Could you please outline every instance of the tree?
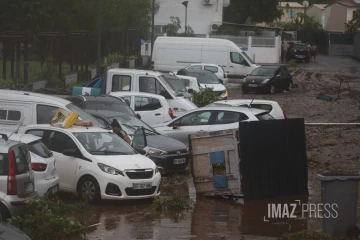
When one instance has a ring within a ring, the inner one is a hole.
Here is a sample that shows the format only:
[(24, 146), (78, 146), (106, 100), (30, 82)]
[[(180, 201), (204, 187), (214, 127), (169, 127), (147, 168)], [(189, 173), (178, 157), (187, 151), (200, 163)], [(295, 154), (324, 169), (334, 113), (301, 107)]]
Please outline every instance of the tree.
[(170, 18), (171, 23), (170, 23), (165, 26), (164, 27), (165, 32), (166, 30), (167, 36), (172, 36), (191, 37), (195, 37), (194, 31), (191, 26), (187, 25), (186, 30), (184, 33), (178, 33), (181, 28), (181, 22), (179, 18), (180, 17), (176, 17), (172, 16)]
[(275, 25), (279, 26), (277, 27), (282, 27), (284, 31), (295, 31), (301, 29), (305, 29), (315, 31), (323, 31), (321, 24), (316, 21), (315, 21), (313, 17), (310, 17), (304, 13), (297, 13), (296, 19), (295, 17), (292, 22), (283, 23), (281, 22), (277, 22)]
[(357, 31), (360, 27), (360, 8), (358, 9), (354, 12), (354, 14), (353, 19), (347, 24), (346, 33), (356, 33)]
[(268, 23), (273, 21), (276, 19), (281, 17), (281, 11), (278, 7), (278, 0), (256, 0), (258, 1), (250, 0), (245, 0), (241, 1), (237, 0), (238, 1), (231, 1), (230, 7), (224, 8), (224, 22), (229, 22), (233, 23), (244, 24), (250, 19), (255, 22), (266, 22)]

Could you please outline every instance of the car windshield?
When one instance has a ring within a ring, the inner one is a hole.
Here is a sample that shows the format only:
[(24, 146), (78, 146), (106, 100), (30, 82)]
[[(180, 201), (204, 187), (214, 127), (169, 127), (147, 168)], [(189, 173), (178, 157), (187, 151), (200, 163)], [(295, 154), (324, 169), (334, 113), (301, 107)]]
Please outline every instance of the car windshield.
[(177, 90), (175, 91), (182, 92), (187, 92), (184, 82), (180, 79), (176, 78), (167, 78), (170, 84), (175, 89)]
[(116, 119), (120, 124), (125, 132), (130, 135), (133, 135), (136, 130), (140, 127), (143, 127), (148, 135), (153, 134), (159, 135), (158, 134), (155, 130), (145, 123), (139, 119), (131, 115), (121, 115), (123, 116), (112, 117), (111, 120), (114, 119)]
[(129, 114), (134, 115), (136, 115), (132, 109), (127, 105), (119, 100), (120, 101), (86, 101), (86, 109), (91, 110), (100, 110), (111, 111)]
[(160, 75), (159, 77), (162, 81), (165, 86), (167, 86), (167, 87), (176, 97), (177, 93), (177, 90), (170, 84), (169, 83), (167, 79), (164, 75)]
[(305, 45), (301, 44), (294, 44), (293, 47), (295, 49), (303, 50), (307, 50), (309, 48)]
[(53, 156), (51, 151), (39, 140), (28, 144), (27, 144), (29, 151), (43, 158), (48, 158), (52, 156)]
[(259, 67), (255, 69), (251, 72), (250, 76), (267, 76), (269, 77), (274, 76), (276, 69), (274, 68), (267, 68), (263, 67)]
[(115, 134), (110, 132), (75, 132), (74, 135), (88, 152), (93, 155), (132, 155), (136, 154), (135, 152), (125, 141)]
[(249, 62), (252, 64), (254, 64), (254, 63), (248, 55), (244, 52), (242, 52), (243, 55), (247, 60)]
[(259, 121), (266, 120), (272, 120), (274, 119), (269, 113), (265, 112), (266, 113), (262, 113), (255, 116), (257, 117)]
[(219, 84), (220, 82), (216, 75), (212, 73), (209, 73), (189, 72), (189, 76), (196, 77), (199, 83), (206, 84)]
[(89, 120), (93, 123), (95, 127), (100, 127), (105, 128), (105, 126), (97, 121), (94, 117), (85, 112), (81, 109), (72, 103), (69, 104), (65, 106), (71, 111), (77, 113), (82, 120)]

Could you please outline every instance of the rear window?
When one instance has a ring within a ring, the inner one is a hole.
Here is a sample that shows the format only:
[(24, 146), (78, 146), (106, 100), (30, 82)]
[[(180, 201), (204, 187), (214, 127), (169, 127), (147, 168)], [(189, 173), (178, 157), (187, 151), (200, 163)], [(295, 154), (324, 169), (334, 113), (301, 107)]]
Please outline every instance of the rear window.
[(294, 44), (293, 48), (301, 50), (305, 50), (309, 48), (305, 45), (301, 44)]
[(251, 108), (253, 108), (265, 110), (270, 111), (272, 110), (272, 106), (268, 104), (251, 104)]
[(259, 114), (255, 116), (257, 117), (259, 121), (268, 120), (273, 120), (274, 118), (268, 113), (261, 113), (263, 114)]
[(40, 141), (31, 142), (33, 143), (28, 144), (28, 147), (29, 151), (43, 158), (48, 158), (52, 156), (52, 154), (50, 150), (39, 140)]
[(16, 168), (16, 173), (17, 175), (27, 173), (29, 170), (29, 164), (31, 161), (29, 152), (26, 146), (27, 145), (21, 145), (18, 147), (16, 147), (12, 149), (15, 158)]
[(0, 175), (6, 175), (8, 174), (8, 170), (7, 161), (8, 155), (6, 154), (0, 154)]
[(218, 71), (218, 67), (212, 66), (204, 66), (204, 70), (206, 70), (210, 71), (214, 73), (217, 73)]

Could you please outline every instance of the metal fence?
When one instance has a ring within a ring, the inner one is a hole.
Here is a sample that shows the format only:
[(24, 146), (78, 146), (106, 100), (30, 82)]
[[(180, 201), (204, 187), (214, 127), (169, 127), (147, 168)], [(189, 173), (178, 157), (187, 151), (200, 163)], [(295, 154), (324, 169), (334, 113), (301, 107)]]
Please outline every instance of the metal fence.
[(213, 38), (226, 39), (235, 43), (236, 45), (241, 46), (248, 46), (248, 38), (250, 37), (239, 37), (228, 35), (209, 35), (210, 38)]
[(267, 38), (253, 37), (252, 40), (252, 45), (250, 46), (255, 47), (275, 47), (276, 43), (275, 42), (275, 38)]
[(329, 34), (329, 50), (328, 54), (331, 56), (352, 56), (354, 53), (354, 35), (352, 34)]

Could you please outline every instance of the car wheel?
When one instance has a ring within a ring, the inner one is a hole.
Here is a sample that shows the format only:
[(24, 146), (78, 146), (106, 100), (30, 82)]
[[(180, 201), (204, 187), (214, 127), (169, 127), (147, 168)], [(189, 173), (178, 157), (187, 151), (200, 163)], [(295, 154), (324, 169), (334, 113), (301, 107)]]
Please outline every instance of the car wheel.
[(290, 81), (287, 87), (286, 86), (286, 91), (291, 91), (293, 86), (293, 83), (291, 82)]
[(270, 86), (270, 91), (269, 89), (270, 94), (275, 94), (276, 93), (276, 89), (274, 85), (272, 83)]
[(9, 211), (5, 205), (1, 203), (0, 206), (0, 222), (3, 222), (10, 218), (10, 214)]
[(100, 188), (98, 183), (95, 178), (91, 177), (92, 176), (88, 176), (80, 180), (81, 181), (79, 187), (79, 194), (81, 198), (89, 203), (95, 203), (99, 201), (100, 197)]

